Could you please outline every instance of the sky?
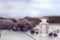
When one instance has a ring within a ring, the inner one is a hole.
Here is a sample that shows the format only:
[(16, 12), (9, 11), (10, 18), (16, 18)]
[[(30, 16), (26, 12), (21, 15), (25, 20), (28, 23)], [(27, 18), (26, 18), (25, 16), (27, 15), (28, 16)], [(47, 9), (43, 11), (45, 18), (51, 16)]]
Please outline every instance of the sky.
[(26, 16), (35, 17), (49, 16), (60, 16), (60, 0), (0, 0), (0, 17), (4, 17), (13, 18), (22, 18)]

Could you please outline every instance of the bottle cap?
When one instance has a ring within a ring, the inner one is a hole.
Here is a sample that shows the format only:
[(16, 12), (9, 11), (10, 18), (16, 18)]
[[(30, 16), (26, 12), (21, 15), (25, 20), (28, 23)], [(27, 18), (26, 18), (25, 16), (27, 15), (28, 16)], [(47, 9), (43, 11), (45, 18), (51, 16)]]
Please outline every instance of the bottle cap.
[(47, 18), (41, 18), (42, 23), (43, 22), (47, 22)]

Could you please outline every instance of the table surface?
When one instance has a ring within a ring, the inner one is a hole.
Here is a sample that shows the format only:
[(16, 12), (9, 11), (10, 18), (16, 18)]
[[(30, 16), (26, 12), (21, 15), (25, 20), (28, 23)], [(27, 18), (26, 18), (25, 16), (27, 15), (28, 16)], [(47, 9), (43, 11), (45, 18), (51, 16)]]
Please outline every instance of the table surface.
[[(1, 35), (1, 36), (0, 40), (60, 40), (60, 37), (55, 38), (51, 38), (46, 36), (47, 37), (41, 37), (39, 33), (38, 35), (36, 34), (32, 35), (32, 33), (31, 35), (29, 31), (24, 33), (19, 31), (14, 31), (2, 30)], [(50, 32), (57, 29), (58, 27), (60, 29), (59, 25), (60, 26), (58, 23), (57, 25), (55, 24), (51, 25), (53, 24), (49, 25), (49, 32)], [(59, 34), (60, 34), (60, 33), (59, 32)]]

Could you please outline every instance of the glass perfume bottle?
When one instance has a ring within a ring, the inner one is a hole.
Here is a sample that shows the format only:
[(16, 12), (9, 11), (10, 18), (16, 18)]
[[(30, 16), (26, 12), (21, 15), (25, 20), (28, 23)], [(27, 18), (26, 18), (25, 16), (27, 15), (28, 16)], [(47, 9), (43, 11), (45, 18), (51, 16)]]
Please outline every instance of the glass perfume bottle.
[(48, 26), (49, 28), (47, 21), (47, 19), (45, 18), (40, 19), (42, 20), (40, 24), (41, 36), (47, 36), (48, 32)]

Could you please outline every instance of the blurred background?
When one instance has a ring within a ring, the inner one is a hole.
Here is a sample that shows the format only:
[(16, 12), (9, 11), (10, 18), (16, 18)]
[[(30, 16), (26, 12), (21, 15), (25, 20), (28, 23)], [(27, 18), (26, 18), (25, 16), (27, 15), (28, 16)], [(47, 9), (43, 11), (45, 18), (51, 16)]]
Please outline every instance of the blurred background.
[(13, 18), (22, 18), (26, 16), (35, 17), (49, 16), (60, 16), (60, 0), (0, 0), (0, 17), (4, 17)]

